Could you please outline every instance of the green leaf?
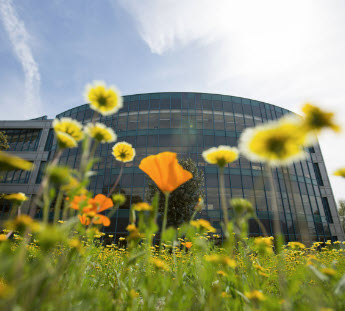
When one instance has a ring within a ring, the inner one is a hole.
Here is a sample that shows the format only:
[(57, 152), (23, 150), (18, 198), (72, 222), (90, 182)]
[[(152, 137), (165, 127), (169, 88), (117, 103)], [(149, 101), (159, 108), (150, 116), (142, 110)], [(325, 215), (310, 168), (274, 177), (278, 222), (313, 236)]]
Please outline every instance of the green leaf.
[(174, 227), (169, 227), (164, 233), (162, 237), (162, 240), (165, 241), (170, 241), (172, 242), (176, 240), (176, 229), (172, 228)]

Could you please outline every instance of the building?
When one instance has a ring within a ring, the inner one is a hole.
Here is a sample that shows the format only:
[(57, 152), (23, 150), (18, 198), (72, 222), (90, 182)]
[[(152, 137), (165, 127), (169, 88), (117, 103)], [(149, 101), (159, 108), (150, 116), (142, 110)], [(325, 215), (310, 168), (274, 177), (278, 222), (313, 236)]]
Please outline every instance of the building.
[[(149, 155), (165, 151), (177, 152), (179, 158), (191, 157), (204, 172), (205, 180), (206, 207), (200, 217), (208, 219), (219, 231), (222, 217), (219, 197), (217, 167), (205, 163), (201, 155), (202, 151), (211, 147), (221, 145), (237, 146), (237, 140), (244, 128), (254, 126), (280, 117), (291, 112), (285, 109), (265, 103), (244, 98), (214, 94), (175, 92), (177, 93), (155, 93), (124, 96), (124, 107), (116, 114), (106, 117), (102, 117), (100, 121), (113, 128), (117, 134), (119, 141), (127, 141), (135, 147), (137, 154), (133, 162), (126, 163), (120, 185), (121, 189), (134, 201), (144, 199), (146, 180), (144, 174), (138, 167), (140, 160)], [(273, 173), (275, 184), (281, 227), (287, 241), (317, 241), (345, 239), (319, 144), (308, 149), (308, 156), (306, 160), (287, 167), (275, 169)], [(51, 126), (52, 121), (42, 118), (26, 121), (0, 121), (0, 130), (4, 130), (9, 138), (10, 152), (35, 163), (35, 168), (31, 173), (15, 171), (2, 174), (0, 181), (0, 192), (8, 193), (21, 191), (30, 196), (36, 194), (41, 179), (45, 163), (51, 159), (56, 148), (56, 144)], [(259, 163), (252, 163), (242, 157), (225, 168), (225, 180), (228, 197), (245, 197), (255, 204), (256, 213), (270, 235), (272, 234), (273, 218), (270, 202), (272, 195), (267, 178), (263, 175), (263, 166)], [(97, 174), (91, 178), (90, 189), (95, 193), (107, 193), (119, 174), (120, 165), (111, 154), (112, 144), (106, 144), (99, 147), (96, 153), (102, 159), (93, 169)], [(126, 235), (129, 213), (129, 209), (121, 209), (117, 211), (110, 227), (105, 228), (106, 232), (119, 236)], [(92, 119), (93, 111), (85, 104), (59, 114), (56, 118), (71, 117), (85, 124)], [(59, 162), (76, 168), (80, 160), (80, 148), (65, 150)], [(5, 201), (1, 201), (0, 217), (5, 220), (11, 208)], [(250, 232), (253, 236), (263, 234), (255, 221), (250, 220)]]

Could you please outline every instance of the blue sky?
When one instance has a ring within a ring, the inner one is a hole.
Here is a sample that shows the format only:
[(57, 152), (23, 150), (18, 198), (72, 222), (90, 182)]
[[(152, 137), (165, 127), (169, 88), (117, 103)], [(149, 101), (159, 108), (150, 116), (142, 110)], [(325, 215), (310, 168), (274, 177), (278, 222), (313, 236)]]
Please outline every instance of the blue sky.
[[(118, 87), (124, 95), (143, 92), (164, 91), (194, 91), (219, 93), (251, 98), (274, 104), (298, 112), (305, 101), (309, 101), (336, 112), (345, 130), (345, 123), (341, 117), (345, 112), (345, 22), (344, 18), (345, 0), (299, 0), (280, 1), (274, 0), (191, 0), (187, 1), (169, 0), (62, 0), (36, 1), (0, 0), (0, 98), (1, 119), (25, 119), (46, 115), (52, 117), (63, 111), (83, 103), (83, 91), (86, 84), (94, 80), (103, 80)], [(327, 132), (319, 137), (329, 173), (345, 164), (343, 157), (345, 152), (344, 141), (345, 136)], [(344, 182), (331, 177), (336, 197), (343, 197)]]

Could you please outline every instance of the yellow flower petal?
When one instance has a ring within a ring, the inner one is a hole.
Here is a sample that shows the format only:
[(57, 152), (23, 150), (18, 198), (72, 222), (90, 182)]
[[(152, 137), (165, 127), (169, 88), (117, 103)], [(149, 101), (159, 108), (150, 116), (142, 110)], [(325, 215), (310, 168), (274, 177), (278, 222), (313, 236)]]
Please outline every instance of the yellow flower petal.
[(93, 124), (94, 123), (89, 123), (85, 128), (85, 133), (97, 141), (101, 143), (110, 143), (116, 141), (117, 137), (113, 130), (110, 128), (101, 123), (97, 123)]
[(218, 148), (214, 147), (207, 150), (202, 153), (202, 155), (205, 161), (211, 164), (216, 164), (220, 167), (224, 167), (225, 165), (234, 161), (237, 160), (238, 156), (239, 153), (237, 148), (232, 147), (228, 146), (219, 146)]
[(10, 155), (8, 153), (0, 151), (0, 170), (32, 170), (34, 164), (30, 162), (18, 157)]
[(113, 146), (112, 151), (113, 149), (113, 154), (116, 160), (123, 162), (129, 162), (133, 160), (135, 156), (136, 155), (135, 150), (132, 146), (132, 145), (126, 142), (119, 142)]
[(93, 84), (89, 84), (86, 86), (85, 99), (90, 105), (90, 108), (98, 112), (103, 115), (109, 115), (115, 113), (123, 107), (123, 101), (119, 91), (113, 86), (107, 87), (105, 83), (101, 81), (94, 81)]

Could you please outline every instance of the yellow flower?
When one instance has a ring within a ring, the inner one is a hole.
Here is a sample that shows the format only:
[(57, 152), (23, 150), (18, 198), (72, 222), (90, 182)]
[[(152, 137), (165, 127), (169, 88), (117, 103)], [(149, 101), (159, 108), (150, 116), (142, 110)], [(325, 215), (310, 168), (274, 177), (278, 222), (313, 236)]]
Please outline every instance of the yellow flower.
[(270, 276), (266, 273), (259, 271), (258, 274), (265, 277), (269, 277)]
[(165, 193), (171, 193), (181, 185), (191, 179), (193, 176), (190, 172), (184, 169), (178, 162), (177, 158), (177, 154), (172, 152), (163, 152), (156, 155), (152, 155), (145, 158), (140, 162), (139, 168), (145, 172), (156, 184), (161, 191)]
[(223, 167), (227, 164), (237, 160), (238, 158), (238, 149), (234, 147), (226, 146), (217, 146), (219, 147), (214, 147), (204, 151), (202, 154), (202, 156), (207, 163), (213, 164), (217, 164), (219, 167)]
[(0, 242), (6, 241), (7, 240), (7, 236), (4, 234), (0, 234)]
[(76, 140), (71, 136), (65, 133), (61, 132), (56, 132), (57, 140), (58, 140), (58, 144), (61, 149), (69, 148), (73, 148), (77, 147), (78, 144)]
[(70, 172), (71, 174), (70, 168), (67, 166), (48, 166), (46, 170), (47, 175), (48, 175), (51, 182), (56, 185), (67, 185), (70, 183), (71, 179), (72, 178)]
[(55, 119), (52, 124), (57, 137), (58, 142), (59, 146), (61, 149), (68, 148), (73, 148), (77, 146), (77, 142), (81, 140), (83, 138), (82, 125), (82, 124), (77, 121), (70, 118), (63, 118), (59, 119)]
[(241, 198), (235, 198), (231, 200), (230, 199), (230, 203), (233, 208), (237, 214), (247, 213), (253, 213), (254, 211), (253, 207), (251, 202), (245, 199)]
[(309, 145), (313, 142), (313, 136), (301, 130), (300, 122), (297, 118), (291, 117), (285, 117), (277, 121), (273, 121), (266, 124), (258, 126), (254, 128), (247, 128), (241, 135), (239, 143), (239, 148), (242, 154), (247, 157), (250, 161), (257, 162), (268, 162), (271, 166), (287, 165), (293, 162), (302, 160), (306, 156), (303, 147)]
[(331, 276), (331, 277), (336, 275), (336, 271), (334, 269), (330, 268), (325, 268), (321, 269), (321, 272), (329, 276)]
[(132, 299), (133, 299), (139, 296), (139, 293), (137, 292), (133, 289), (130, 290), (130, 295)]
[(213, 227), (211, 225), (209, 221), (202, 219), (197, 219), (199, 220), (194, 220), (190, 221), (190, 224), (194, 227), (198, 229), (205, 230), (212, 232), (216, 232), (216, 229)]
[(119, 240), (120, 241), (124, 241), (126, 239), (124, 237), (120, 237)]
[(114, 194), (112, 197), (114, 204), (117, 205), (121, 206), (122, 205), (126, 202), (126, 197), (122, 194)]
[(150, 261), (157, 269), (159, 269), (167, 271), (169, 270), (169, 266), (162, 260), (157, 258), (151, 258)]
[(224, 298), (228, 298), (232, 296), (230, 295), (224, 291), (221, 293), (221, 297)]
[(0, 152), (0, 170), (7, 170), (5, 171), (12, 170), (31, 170), (33, 167), (33, 163), (30, 162), (18, 157), (10, 155), (4, 152)]
[(297, 242), (289, 242), (288, 245), (289, 246), (293, 249), (301, 249), (305, 248), (305, 245), (303, 243)]
[(334, 113), (328, 112), (323, 111), (319, 108), (310, 104), (311, 103), (307, 103), (303, 106), (302, 110), (305, 114), (305, 118), (303, 124), (307, 131), (315, 131), (318, 133), (321, 129), (326, 128), (330, 128), (336, 132), (340, 132), (340, 126), (334, 123)]
[(216, 147), (211, 148), (203, 152), (202, 155), (205, 161), (211, 164), (216, 164), (220, 167), (224, 167), (225, 165), (234, 161), (237, 160), (238, 156), (239, 153), (237, 148), (228, 146), (219, 146), (218, 148)]
[(255, 264), (254, 263), (254, 267), (258, 270), (262, 271), (266, 271), (265, 270), (262, 266)]
[(264, 294), (260, 291), (256, 290), (254, 290), (250, 292), (245, 292), (245, 295), (247, 298), (256, 302), (264, 301), (266, 298)]
[(138, 230), (136, 226), (134, 225), (136, 224), (129, 224), (126, 228), (126, 230), (130, 232), (137, 231)]
[(73, 192), (77, 189), (78, 189), (77, 194), (84, 194), (88, 191), (85, 190), (87, 189), (81, 188), (81, 185), (77, 179), (71, 176), (70, 175), (69, 182), (69, 183), (62, 186), (61, 189), (62, 190), (66, 192)]
[(4, 199), (12, 201), (19, 203), (21, 203), (28, 200), (28, 198), (24, 193), (20, 192), (19, 193), (15, 193), (6, 195), (5, 194)]
[(133, 205), (133, 209), (137, 211), (152, 211), (153, 209), (153, 207), (147, 203), (145, 202), (139, 202), (141, 203), (137, 203)]
[(40, 227), (39, 223), (35, 221), (28, 215), (23, 214), (19, 216), (18, 216), (13, 220), (6, 222), (6, 227), (12, 230), (17, 231), (25, 231), (25, 228), (29, 228), (31, 231), (35, 232), (39, 231)]
[(222, 270), (220, 270), (216, 272), (218, 273), (217, 274), (222, 276), (226, 276), (225, 277), (229, 275)]
[(90, 103), (90, 108), (98, 112), (103, 115), (110, 115), (115, 113), (123, 107), (123, 101), (119, 91), (113, 86), (107, 87), (103, 81), (94, 81), (93, 84), (88, 84), (86, 87), (85, 100)]
[(72, 239), (68, 241), (69, 246), (73, 249), (78, 249), (76, 250), (81, 251), (83, 246), (82, 245), (82, 244), (79, 239), (75, 238), (77, 239)]
[(205, 256), (205, 260), (209, 262), (221, 264), (228, 266), (232, 268), (235, 268), (237, 265), (235, 260), (230, 258), (230, 257), (222, 255), (212, 254), (214, 255), (209, 255)]
[(343, 168), (341, 168), (335, 171), (333, 174), (336, 176), (344, 177), (345, 179), (345, 167)]
[(205, 200), (201, 197), (199, 197), (198, 202), (195, 206), (194, 209), (195, 211), (200, 212), (201, 212), (201, 211), (204, 207), (205, 206), (204, 201)]
[(273, 248), (273, 239), (270, 237), (259, 237), (254, 239), (254, 247), (259, 251), (263, 253), (273, 253), (272, 246)]
[(129, 162), (133, 160), (135, 156), (135, 150), (132, 146), (132, 145), (126, 142), (119, 142), (115, 144), (112, 149), (113, 151), (113, 156), (114, 156), (116, 160), (123, 162)]
[(11, 298), (14, 294), (14, 288), (8, 284), (7, 284), (3, 278), (0, 278), (0, 299), (2, 299)]
[(116, 141), (117, 137), (117, 136), (111, 128), (107, 127), (103, 124), (102, 123), (98, 123), (92, 124), (94, 123), (89, 123), (85, 128), (85, 133), (97, 141), (101, 143), (110, 143)]

